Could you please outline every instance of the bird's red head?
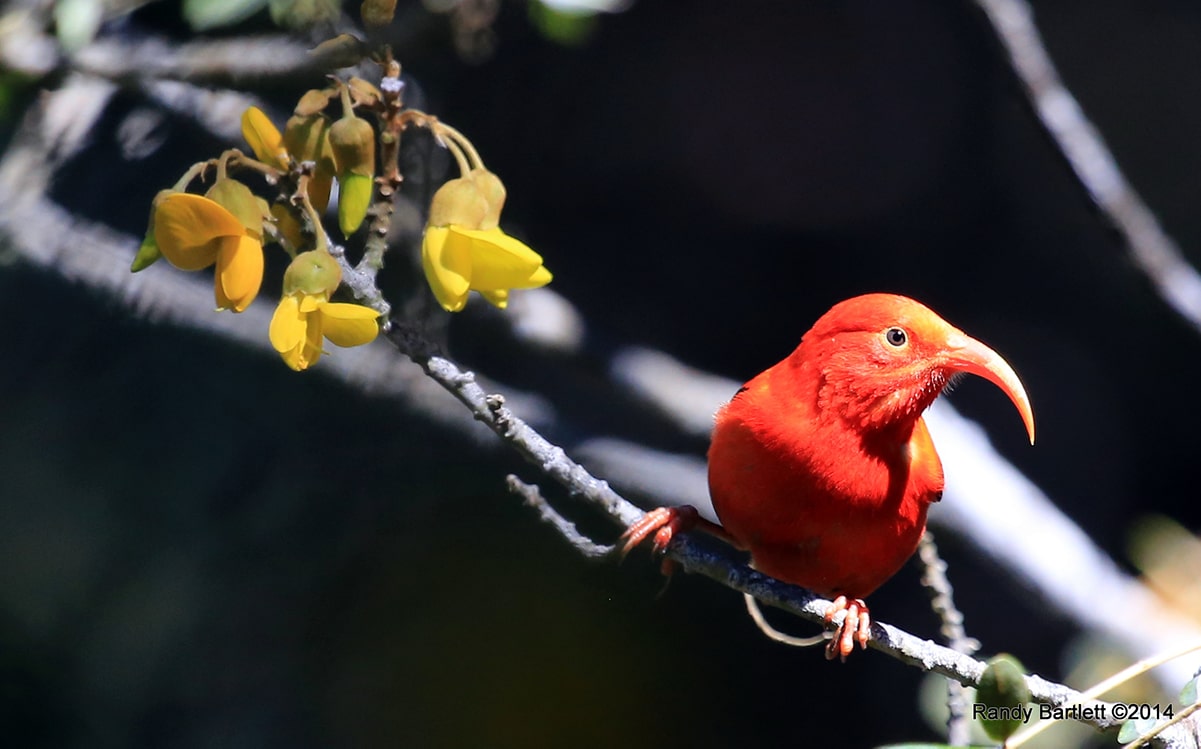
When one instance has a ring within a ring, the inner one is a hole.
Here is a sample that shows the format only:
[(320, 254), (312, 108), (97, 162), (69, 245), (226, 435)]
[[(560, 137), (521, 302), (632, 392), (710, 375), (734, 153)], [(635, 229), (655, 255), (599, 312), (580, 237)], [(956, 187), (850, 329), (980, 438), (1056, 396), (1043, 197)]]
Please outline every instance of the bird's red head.
[(795, 363), (817, 375), (819, 383), (817, 395), (819, 408), (868, 429), (911, 427), (956, 374), (967, 373), (985, 377), (1003, 390), (1019, 410), (1032, 444), (1035, 435), (1033, 415), (1025, 389), (1013, 369), (994, 351), (943, 320), (936, 313), (913, 299), (893, 294), (867, 294), (838, 303), (822, 316), (805, 335), (794, 356)]

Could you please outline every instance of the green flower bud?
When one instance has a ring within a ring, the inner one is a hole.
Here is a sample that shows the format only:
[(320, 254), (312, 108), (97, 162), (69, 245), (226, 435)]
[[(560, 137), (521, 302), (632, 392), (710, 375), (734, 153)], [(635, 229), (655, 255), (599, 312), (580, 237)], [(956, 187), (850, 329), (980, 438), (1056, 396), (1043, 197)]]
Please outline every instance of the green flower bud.
[(347, 238), (357, 230), (365, 218), (370, 205), (374, 186), (374, 182), (371, 177), (350, 173), (339, 178), (339, 193), (338, 216), (340, 229)]
[(432, 199), (428, 224), (437, 227), (456, 225), (470, 229), (479, 229), (489, 215), (490, 207), (485, 194), (474, 180), (464, 177), (447, 181), (434, 195)]
[(161, 258), (162, 254), (155, 238), (155, 217), (158, 205), (164, 197), (178, 191), (169, 189), (159, 191), (152, 201), (146, 234), (131, 265), (131, 272), (136, 273), (148, 267)]
[(355, 116), (348, 103), (349, 97), (348, 90), (343, 91), (344, 104), (347, 114), (330, 126), (328, 133), (329, 144), (333, 152), (340, 188), (338, 213), (340, 227), (344, 235), (348, 236), (358, 229), (366, 215), (372, 196), (375, 158), (375, 133), (369, 123)]
[(498, 227), (500, 214), (506, 200), (506, 190), (503, 184), (495, 174), (482, 168), (476, 168), (471, 171), (468, 176), (477, 187), (487, 203), (488, 209), (478, 228), (482, 230), (489, 230)]
[(328, 120), (320, 114), (294, 115), (286, 122), (283, 138), (284, 148), (295, 158), (302, 161), (317, 161), (324, 151), (332, 159), (332, 154), (328, 148), (327, 132)]
[(374, 176), (375, 156), (375, 132), (368, 122), (355, 116), (352, 111), (332, 125), (329, 130), (329, 142), (332, 149), (339, 179), (349, 173), (370, 177)]
[(262, 238), (264, 220), (269, 220), (270, 215), (265, 202), (258, 198), (242, 183), (229, 178), (217, 179), (205, 196), (225, 208), (241, 222), (250, 236), (257, 240)]
[(300, 293), (307, 295), (329, 297), (341, 282), (341, 271), (336, 260), (325, 250), (313, 250), (301, 253), (292, 261), (285, 271), (283, 281), (283, 292), (284, 296)]

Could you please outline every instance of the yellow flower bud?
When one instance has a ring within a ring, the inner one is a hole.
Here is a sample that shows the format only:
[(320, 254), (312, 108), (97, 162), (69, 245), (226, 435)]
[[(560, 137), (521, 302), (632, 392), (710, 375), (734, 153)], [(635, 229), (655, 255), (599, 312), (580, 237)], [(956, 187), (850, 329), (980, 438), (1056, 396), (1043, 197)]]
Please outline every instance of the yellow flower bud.
[(309, 296), (329, 297), (341, 282), (341, 271), (335, 259), (326, 250), (313, 250), (301, 253), (292, 261), (285, 271), (283, 281), (283, 295), (290, 295), (298, 293)]
[(243, 136), (259, 160), (277, 168), (286, 170), (288, 166), (288, 156), (284, 148), (280, 134), (268, 117), (256, 107), (250, 107), (242, 114), (241, 125)]

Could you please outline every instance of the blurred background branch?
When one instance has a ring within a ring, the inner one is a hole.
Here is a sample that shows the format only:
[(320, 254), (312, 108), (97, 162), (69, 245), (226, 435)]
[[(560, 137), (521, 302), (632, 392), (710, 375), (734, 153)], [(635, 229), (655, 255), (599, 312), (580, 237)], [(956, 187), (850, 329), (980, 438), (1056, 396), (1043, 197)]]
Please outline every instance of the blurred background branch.
[(1106, 221), (1120, 236), (1136, 266), (1145, 274), (1165, 302), (1201, 333), (1201, 274), (1190, 264), (1177, 244), (1163, 229), (1153, 213), (1124, 175), (1101, 135), (1063, 83), (1043, 44), (1033, 18), (1033, 11), (1027, 0), (974, 0), (987, 16), (1038, 119)]

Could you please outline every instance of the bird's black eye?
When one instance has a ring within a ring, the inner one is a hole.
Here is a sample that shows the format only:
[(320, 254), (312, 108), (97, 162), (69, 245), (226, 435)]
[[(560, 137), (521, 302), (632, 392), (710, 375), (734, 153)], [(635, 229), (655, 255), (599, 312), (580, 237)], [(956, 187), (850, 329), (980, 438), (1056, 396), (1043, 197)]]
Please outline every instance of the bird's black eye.
[(885, 333), (885, 337), (888, 343), (895, 347), (900, 347), (905, 345), (907, 341), (907, 334), (902, 328), (896, 327), (891, 327)]

